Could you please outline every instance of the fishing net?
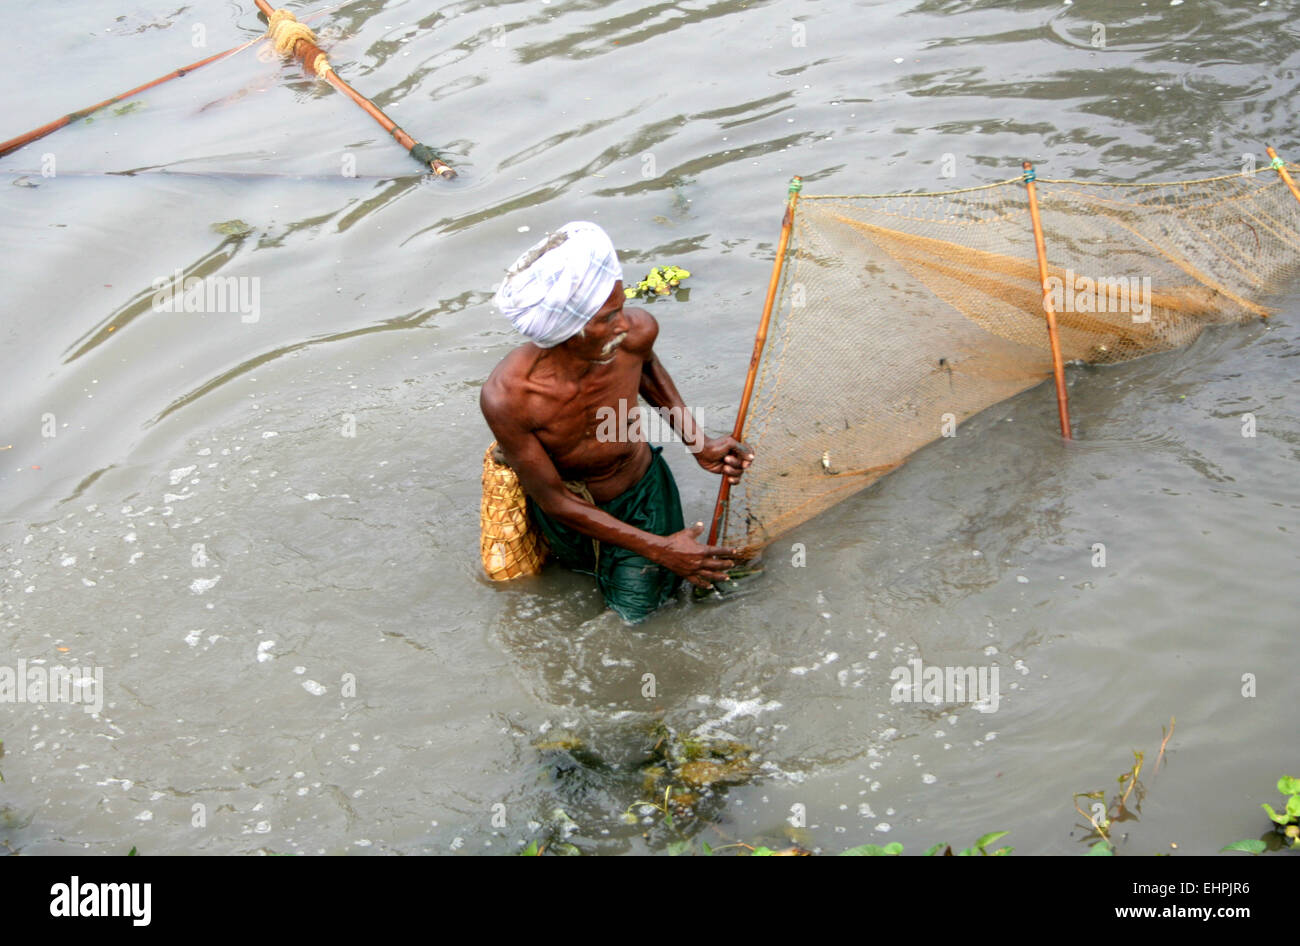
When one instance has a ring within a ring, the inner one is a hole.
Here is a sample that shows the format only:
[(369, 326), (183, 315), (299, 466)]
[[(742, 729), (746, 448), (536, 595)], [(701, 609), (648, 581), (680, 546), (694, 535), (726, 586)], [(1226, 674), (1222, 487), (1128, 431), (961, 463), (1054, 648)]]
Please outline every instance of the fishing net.
[[(802, 196), (795, 206), (793, 231), (744, 434), (760, 459), (731, 494), (724, 522), (725, 543), (759, 548), (899, 467), (909, 455), (983, 409), (1043, 381), (1053, 370), (1026, 185), (1020, 178), (998, 184), (950, 192), (877, 196)], [(1264, 302), (1300, 263), (1300, 203), (1274, 168), (1254, 173), (1175, 183), (1126, 185), (1037, 180), (1049, 279), (1064, 361), (1115, 363), (1186, 345), (1210, 324), (1246, 321), (1269, 314)]]

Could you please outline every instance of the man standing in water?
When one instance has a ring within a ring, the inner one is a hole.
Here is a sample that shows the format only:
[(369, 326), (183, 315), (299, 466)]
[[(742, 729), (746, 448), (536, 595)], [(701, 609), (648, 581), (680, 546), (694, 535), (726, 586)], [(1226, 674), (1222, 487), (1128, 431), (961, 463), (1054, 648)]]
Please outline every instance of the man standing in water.
[(738, 550), (700, 544), (701, 522), (684, 529), (678, 490), (659, 446), (651, 447), (634, 427), (638, 394), (656, 409), (666, 409), (673, 428), (706, 471), (727, 476), (734, 485), (754, 458), (751, 449), (730, 437), (705, 437), (652, 348), (658, 333), (657, 321), (645, 310), (625, 308), (621, 266), (609, 237), (595, 223), (577, 222), (567, 225), (523, 254), (510, 269), (493, 301), (529, 341), (503, 358), (481, 389), (481, 409), (504, 457), (529, 497), (529, 517), (544, 535), (557, 559), (568, 568), (594, 575), (607, 603), (627, 621), (640, 621), (671, 597), (681, 577), (702, 588), (712, 588), (739, 559)]

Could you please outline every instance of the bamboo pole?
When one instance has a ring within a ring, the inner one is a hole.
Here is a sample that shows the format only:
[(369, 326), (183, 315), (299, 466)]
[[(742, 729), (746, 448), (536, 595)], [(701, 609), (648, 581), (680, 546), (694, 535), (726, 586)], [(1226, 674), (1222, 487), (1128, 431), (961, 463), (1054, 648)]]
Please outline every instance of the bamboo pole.
[(1051, 301), (1049, 285), (1045, 245), (1036, 193), (1035, 175), (1031, 162), (1026, 160), (1022, 163), (1035, 242), (1040, 280), (1043, 291), (1043, 305), (1047, 323), (1058, 405), (1058, 410), (1062, 436), (1067, 440), (1072, 439), (1066, 386), (1055, 311)]
[(181, 77), (206, 65), (233, 55), (265, 38), (264, 34), (242, 44), (186, 66), (181, 67), (142, 85), (81, 110), (70, 113), (31, 131), (0, 143), (0, 158), (69, 124), (108, 106), (129, 98), (172, 79)]
[[(737, 440), (742, 440), (748, 411), (765, 342), (772, 312), (780, 282), (787, 249), (792, 230), (794, 215), (799, 193), (802, 187), (802, 179), (796, 176), (791, 179), (780, 235), (763, 310), (756, 337), (749, 367), (732, 436)], [(729, 500), (730, 481), (724, 476), (721, 481), (708, 537), (708, 545), (715, 544)]]
[(1271, 160), (1271, 167), (1278, 171), (1280, 177), (1286, 184), (1295, 198), (1300, 202), (1300, 191), (1286, 168), (1285, 163), (1277, 154), (1272, 146), (1268, 146), (1266, 149), (1267, 154)]
[(420, 163), (427, 165), (439, 176), (445, 178), (456, 178), (456, 172), (439, 158), (433, 149), (416, 141), (368, 99), (359, 93), (335, 73), (326, 55), (315, 42), (309, 30), (295, 28), (301, 26), (288, 10), (275, 10), (267, 0), (255, 0), (258, 7), (268, 20), (270, 34), (279, 51), (288, 52), (300, 59), (306, 68), (327, 81), (338, 90), (350, 98), (379, 124)]

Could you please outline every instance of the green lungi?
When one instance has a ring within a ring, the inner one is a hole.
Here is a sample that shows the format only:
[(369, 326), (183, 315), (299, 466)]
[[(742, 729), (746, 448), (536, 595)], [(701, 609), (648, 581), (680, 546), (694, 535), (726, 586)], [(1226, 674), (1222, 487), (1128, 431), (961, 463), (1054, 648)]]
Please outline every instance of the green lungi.
[[(593, 575), (607, 604), (628, 622), (639, 622), (667, 601), (677, 589), (680, 578), (669, 570), (629, 550), (602, 542), (597, 549), (592, 538), (563, 525), (547, 515), (530, 499), (528, 505), (530, 514), (545, 537), (557, 561), (576, 572)], [(664, 536), (680, 531), (684, 526), (680, 497), (670, 469), (662, 457), (662, 446), (652, 446), (652, 461), (645, 475), (624, 493), (596, 507), (619, 520), (649, 533)]]

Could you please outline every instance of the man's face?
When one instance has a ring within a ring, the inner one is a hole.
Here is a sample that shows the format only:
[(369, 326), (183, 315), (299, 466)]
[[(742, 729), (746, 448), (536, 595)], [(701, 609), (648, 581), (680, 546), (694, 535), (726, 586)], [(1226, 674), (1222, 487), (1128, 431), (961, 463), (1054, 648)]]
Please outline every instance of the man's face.
[(623, 313), (625, 298), (622, 281), (617, 281), (610, 295), (602, 307), (586, 324), (581, 334), (572, 338), (564, 344), (573, 346), (575, 353), (586, 359), (606, 364), (613, 360), (617, 349), (626, 336), (628, 329), (627, 321)]

